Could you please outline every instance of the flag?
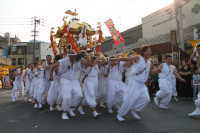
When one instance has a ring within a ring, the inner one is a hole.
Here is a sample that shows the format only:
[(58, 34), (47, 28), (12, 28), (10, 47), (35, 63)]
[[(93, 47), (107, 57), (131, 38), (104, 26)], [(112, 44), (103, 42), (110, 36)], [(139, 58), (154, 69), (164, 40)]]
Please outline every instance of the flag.
[(117, 31), (113, 22), (112, 19), (110, 19), (105, 22), (105, 23), (110, 32), (112, 36), (112, 38), (114, 42), (115, 45), (117, 46), (126, 42), (125, 41), (124, 39), (118, 30)]

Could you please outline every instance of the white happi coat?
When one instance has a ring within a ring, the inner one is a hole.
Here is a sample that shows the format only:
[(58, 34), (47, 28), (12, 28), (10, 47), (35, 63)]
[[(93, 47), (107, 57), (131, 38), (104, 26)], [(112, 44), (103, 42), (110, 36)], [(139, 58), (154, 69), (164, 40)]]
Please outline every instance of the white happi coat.
[(84, 100), (86, 103), (87, 104), (91, 107), (94, 107), (92, 108), (96, 107), (97, 103), (98, 90), (98, 76), (99, 70), (98, 65), (94, 65), (96, 66), (86, 68), (85, 73), (86, 75), (87, 73), (87, 76), (83, 84), (83, 88), (84, 98), (85, 98)]
[(80, 102), (82, 98), (82, 91), (80, 85), (80, 79), (81, 67), (81, 63), (79, 62), (77, 62), (72, 65), (70, 61), (69, 57), (62, 58), (64, 59), (59, 60), (59, 69), (61, 74), (60, 78), (60, 82), (62, 102), (62, 110), (65, 111), (70, 111), (70, 107), (73, 106), (77, 106)]
[(110, 110), (113, 106), (114, 106), (121, 103), (123, 98), (123, 96), (126, 90), (127, 90), (127, 86), (122, 81), (122, 73), (124, 68), (123, 65), (125, 63), (121, 62), (120, 63), (114, 66), (110, 66), (109, 69), (109, 74), (107, 80), (108, 78), (108, 82), (107, 99), (107, 105)]
[(150, 101), (150, 99), (147, 87), (146, 87), (145, 83), (147, 80), (149, 76), (150, 69), (150, 65), (151, 65), (150, 61), (145, 61), (143, 57), (139, 55), (139, 59), (137, 63), (132, 65), (128, 70), (126, 74), (127, 74), (126, 76), (128, 79), (128, 87), (126, 93), (125, 93), (122, 105), (118, 111), (118, 113), (120, 116), (124, 116), (125, 115), (130, 111), (132, 110), (138, 112), (136, 111), (141, 111)]
[(38, 69), (35, 74), (36, 74), (35, 77), (36, 75), (35, 79), (34, 92), (34, 97), (37, 101), (38, 102), (41, 104), (43, 104), (45, 101), (44, 97), (45, 93), (45, 78), (44, 73), (45, 75), (44, 71), (46, 71), (42, 68), (40, 69)]
[(170, 68), (168, 64), (164, 63), (162, 65), (162, 70), (159, 74), (159, 78), (158, 83), (159, 81), (159, 86), (160, 90), (156, 93), (156, 97), (159, 99), (160, 105), (168, 106), (168, 105), (171, 100), (172, 95), (173, 91), (172, 89), (171, 74)]
[(175, 74), (177, 71), (175, 66), (174, 65), (170, 65), (170, 70), (171, 74), (170, 72), (171, 76), (171, 82), (173, 94), (173, 96), (177, 96), (176, 83), (176, 78)]

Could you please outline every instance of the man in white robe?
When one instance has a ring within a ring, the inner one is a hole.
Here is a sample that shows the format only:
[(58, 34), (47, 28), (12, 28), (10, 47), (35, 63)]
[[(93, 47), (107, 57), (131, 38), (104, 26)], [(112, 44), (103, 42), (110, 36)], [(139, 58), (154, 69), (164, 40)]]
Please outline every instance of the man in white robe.
[(63, 112), (62, 115), (62, 119), (69, 119), (67, 112), (71, 115), (70, 116), (74, 117), (75, 115), (73, 111), (72, 106), (77, 106), (80, 102), (82, 98), (83, 97), (82, 92), (80, 85), (80, 74), (81, 68), (80, 61), (77, 61), (76, 58), (78, 56), (74, 55), (76, 56), (69, 56), (62, 58), (64, 59), (59, 60), (59, 62), (54, 65), (57, 66), (58, 66), (61, 74), (60, 77), (61, 96), (62, 100), (62, 108)]
[[(172, 62), (172, 57), (169, 55), (167, 55), (164, 63), (162, 63), (159, 67), (160, 72), (159, 75), (159, 86), (160, 90), (156, 93), (156, 97), (154, 99), (155, 104), (160, 108), (163, 109), (168, 109), (168, 106), (170, 102), (173, 95), (172, 76), (171, 78), (172, 75), (170, 74), (172, 74), (170, 70), (170, 65)], [(180, 80), (184, 82), (184, 80), (180, 77), (177, 75), (177, 76)], [(174, 74), (176, 74), (175, 72)]]
[(137, 119), (141, 119), (141, 118), (138, 113), (142, 111), (150, 101), (148, 90), (145, 84), (148, 78), (150, 70), (150, 61), (148, 60), (152, 53), (150, 48), (148, 47), (144, 47), (141, 51), (141, 56), (130, 57), (129, 61), (133, 62), (129, 69), (128, 69), (126, 77), (127, 79), (127, 83), (128, 87), (123, 99), (123, 102), (121, 106), (118, 111), (117, 120), (122, 121), (126, 120), (122, 117), (124, 116), (130, 111), (133, 117)]
[(124, 63), (122, 62), (115, 61), (111, 59), (110, 65), (109, 66), (108, 81), (107, 98), (106, 98), (108, 110), (109, 113), (113, 113), (113, 107), (117, 107), (122, 101), (123, 98), (122, 98), (124, 94), (127, 89), (127, 87), (122, 81), (122, 74), (124, 67), (123, 68)]

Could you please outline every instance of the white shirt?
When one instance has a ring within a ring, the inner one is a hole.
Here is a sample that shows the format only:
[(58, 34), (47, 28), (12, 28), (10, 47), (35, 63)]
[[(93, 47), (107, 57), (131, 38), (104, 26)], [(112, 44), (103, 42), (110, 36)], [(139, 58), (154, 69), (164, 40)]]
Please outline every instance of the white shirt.
[(148, 80), (151, 64), (152, 63), (148, 60), (149, 61), (145, 61), (145, 59), (141, 56), (139, 56), (139, 59), (137, 63), (132, 65), (128, 70), (127, 68), (128, 72), (127, 70), (126, 75), (127, 79), (130, 79), (131, 77), (136, 81), (143, 83), (144, 83)]
[(124, 67), (123, 68), (124, 62), (120, 62), (120, 63), (114, 66), (111, 66), (107, 69), (109, 69), (109, 72), (108, 79), (113, 80), (122, 81), (122, 74)]
[(159, 77), (160, 79), (164, 79), (171, 80), (171, 73), (169, 65), (165, 63), (162, 63), (162, 69), (160, 73), (159, 72)]
[(78, 80), (80, 79), (81, 69), (81, 63), (79, 62), (77, 62), (72, 65), (69, 59), (69, 57), (66, 57), (60, 60), (59, 61), (59, 68), (61, 76), (61, 78), (67, 79), (70, 80)]
[(88, 77), (98, 78), (99, 69), (98, 65), (96, 65), (92, 67), (88, 67), (86, 71), (88, 71), (85, 73), (88, 73)]

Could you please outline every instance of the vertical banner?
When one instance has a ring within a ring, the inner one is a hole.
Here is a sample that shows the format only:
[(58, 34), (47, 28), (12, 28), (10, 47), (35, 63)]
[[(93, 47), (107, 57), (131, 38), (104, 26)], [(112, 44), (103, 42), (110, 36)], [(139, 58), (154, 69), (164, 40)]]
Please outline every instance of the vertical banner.
[(117, 46), (126, 42), (125, 41), (124, 39), (118, 30), (116, 30), (116, 29), (112, 20), (113, 19), (110, 19), (105, 22), (105, 23), (109, 30), (112, 36), (112, 38), (114, 42), (115, 45)]

